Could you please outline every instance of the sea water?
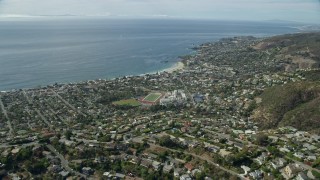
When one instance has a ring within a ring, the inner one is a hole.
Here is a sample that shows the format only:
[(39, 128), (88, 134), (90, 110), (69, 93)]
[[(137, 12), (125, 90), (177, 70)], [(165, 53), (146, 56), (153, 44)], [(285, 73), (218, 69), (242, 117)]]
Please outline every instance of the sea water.
[(51, 18), (35, 19), (30, 19), (19, 19), (0, 21), (0, 90), (5, 90), (43, 86), (55, 83), (62, 83), (75, 82), (93, 79), (107, 79), (127, 75), (136, 75), (159, 71), (171, 66), (179, 60), (179, 56), (193, 53), (192, 47), (202, 43), (216, 41), (222, 37), (251, 36), (261, 37), (287, 33), (293, 33), (299, 31), (288, 23), (266, 22), (223, 21), (154, 19), (144, 20), (102, 19)]

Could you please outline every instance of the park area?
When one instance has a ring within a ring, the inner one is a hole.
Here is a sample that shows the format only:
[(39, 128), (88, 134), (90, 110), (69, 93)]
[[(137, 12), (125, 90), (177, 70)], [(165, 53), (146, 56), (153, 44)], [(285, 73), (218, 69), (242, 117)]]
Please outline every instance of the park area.
[(127, 100), (122, 100), (111, 103), (114, 105), (123, 106), (140, 106), (141, 104), (140, 102), (135, 99), (125, 99)]

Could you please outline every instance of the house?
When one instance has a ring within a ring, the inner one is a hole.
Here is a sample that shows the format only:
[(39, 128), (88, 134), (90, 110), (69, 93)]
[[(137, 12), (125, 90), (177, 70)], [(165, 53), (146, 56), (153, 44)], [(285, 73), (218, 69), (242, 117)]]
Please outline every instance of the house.
[(172, 164), (169, 162), (165, 163), (165, 165), (163, 167), (163, 172), (167, 173), (171, 172), (171, 169), (172, 171), (174, 167), (173, 164)]
[(195, 169), (191, 171), (192, 176), (195, 177), (197, 173), (201, 173), (201, 170), (197, 169)]
[(211, 152), (218, 153), (220, 150), (220, 148), (216, 146), (208, 146), (207, 149), (210, 153)]
[(104, 172), (103, 175), (104, 176), (108, 177), (108, 179), (124, 179), (126, 176), (124, 174), (118, 173), (113, 174), (109, 172)]
[(296, 180), (308, 180), (309, 179), (305, 173), (301, 172), (299, 172), (296, 178)]
[(110, 176), (110, 172), (105, 172), (104, 171), (103, 176), (105, 176), (109, 177)]
[(237, 149), (242, 149), (244, 146), (244, 144), (236, 142), (234, 143), (234, 147), (239, 148)]
[(219, 152), (220, 155), (225, 158), (226, 157), (230, 155), (231, 154), (233, 154), (231, 152), (226, 150), (227, 149), (221, 149)]
[(93, 174), (94, 173), (94, 169), (93, 171), (90, 167), (83, 167), (82, 170), (83, 174), (88, 175), (88, 176)]
[(266, 161), (267, 155), (264, 151), (260, 156), (255, 159), (254, 160), (260, 165), (261, 165)]
[(186, 163), (184, 167), (189, 171), (187, 172), (191, 172), (194, 168), (194, 167), (191, 163), (187, 163), (187, 165)]
[(247, 175), (248, 173), (248, 171), (249, 173), (251, 169), (249, 167), (242, 165), (241, 168), (245, 171), (244, 175)]
[(124, 179), (125, 177), (125, 175), (120, 173), (116, 173), (113, 177), (117, 178), (118, 179)]
[(201, 144), (195, 141), (193, 141), (189, 143), (189, 147), (194, 148), (198, 146), (199, 145)]
[(317, 159), (316, 155), (311, 154), (307, 156), (307, 159), (311, 161), (315, 161)]
[(60, 139), (59, 142), (63, 144), (64, 144), (69, 147), (73, 145), (74, 143), (75, 145), (75, 142), (65, 139)]
[(57, 173), (61, 171), (62, 169), (60, 165), (53, 165), (51, 169), (52, 172)]
[(202, 103), (203, 102), (205, 98), (204, 95), (200, 94), (196, 93), (198, 94), (194, 94), (193, 97), (194, 102), (198, 104), (198, 103)]
[(138, 164), (140, 162), (140, 158), (136, 156), (129, 156), (130, 160), (130, 162), (134, 164)]
[(69, 173), (68, 171), (61, 171), (59, 174), (64, 178), (68, 177)]
[(262, 171), (260, 170), (256, 170), (248, 174), (254, 179), (258, 179), (262, 178)]
[(282, 158), (278, 158), (278, 159), (273, 160), (275, 161), (270, 162), (270, 164), (273, 169), (277, 170), (283, 167), (287, 164), (287, 161), (286, 160)]
[(153, 169), (157, 171), (160, 169), (161, 163), (156, 161), (153, 161), (152, 164)]
[(102, 156), (98, 156), (100, 157), (95, 158), (94, 162), (98, 163), (102, 163), (106, 162), (106, 158)]
[(282, 148), (279, 149), (279, 150), (284, 153), (290, 152), (290, 150), (288, 148), (284, 147)]
[(147, 158), (154, 160), (155, 158), (156, 160), (158, 156), (152, 153), (149, 153), (145, 155), (149, 157)]
[(111, 151), (116, 149), (116, 144), (112, 143), (108, 144), (105, 146), (105, 148), (106, 150)]
[[(112, 163), (116, 161), (121, 159), (120, 156), (111, 155), (110, 157), (109, 155), (110, 162)], [(127, 161), (127, 158), (124, 157), (123, 160), (126, 161)]]
[(84, 144), (79, 144), (81, 145), (76, 146), (76, 150), (77, 149), (80, 151), (84, 151), (85, 149), (85, 148)]
[(320, 141), (320, 136), (318, 135), (313, 135), (312, 134), (311, 139), (315, 141)]
[(294, 177), (297, 173), (299, 171), (298, 167), (294, 164), (290, 164), (288, 165), (284, 168), (284, 172), (285, 174), (289, 179)]
[(269, 137), (267, 138), (272, 140), (272, 142), (276, 142), (280, 139), (276, 136), (268, 136)]
[(313, 151), (311, 150), (315, 150), (318, 148), (313, 145), (308, 143), (304, 143), (306, 144), (303, 144), (303, 147), (308, 148), (306, 149)]
[(233, 130), (233, 133), (237, 135), (242, 134), (244, 134), (244, 131), (240, 130)]
[(311, 170), (310, 169), (307, 173), (307, 177), (310, 179), (316, 179)]
[(54, 165), (59, 165), (60, 163), (60, 159), (58, 158), (54, 158), (50, 160), (50, 163)]
[(180, 180), (192, 180), (192, 179), (189, 174), (185, 174), (181, 176), (180, 175)]
[(304, 154), (300, 152), (295, 152), (293, 155), (298, 158), (303, 159), (304, 158)]
[(174, 177), (180, 177), (180, 173), (181, 175), (183, 171), (181, 168), (175, 168), (174, 171)]
[(152, 165), (152, 161), (148, 159), (142, 158), (141, 163), (140, 161), (140, 166), (142, 166), (146, 168), (150, 168)]
[(245, 130), (245, 134), (256, 134), (256, 132), (252, 130)]
[(246, 138), (245, 134), (239, 134), (239, 139), (243, 140), (247, 139)]

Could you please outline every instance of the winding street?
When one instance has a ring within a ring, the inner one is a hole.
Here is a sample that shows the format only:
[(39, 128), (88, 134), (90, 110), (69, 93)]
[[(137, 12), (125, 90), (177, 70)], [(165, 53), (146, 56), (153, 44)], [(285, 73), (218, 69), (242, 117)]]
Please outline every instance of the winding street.
[[(225, 168), (220, 166), (220, 165), (210, 160), (205, 158), (205, 157), (200, 156), (193, 153), (186, 152), (184, 151), (183, 153), (190, 155), (194, 157), (205, 161), (219, 169), (229, 173), (230, 174), (234, 175), (240, 178), (240, 179), (244, 179), (243, 177), (236, 172)], [(154, 144), (148, 143), (150, 146), (151, 147), (166, 149), (166, 150), (174, 152), (180, 152), (180, 151), (173, 149), (161, 146)], [(144, 137), (136, 137), (132, 139), (135, 142), (141, 143), (141, 142), (143, 138)]]
[(68, 162), (64, 157), (64, 156), (59, 153), (53, 146), (48, 144), (48, 145), (45, 146), (52, 152), (60, 159), (62, 167), (63, 167), (68, 171), (75, 174), (75, 175), (80, 176), (86, 179), (86, 175), (83, 174), (78, 172), (79, 171), (76, 171), (69, 167)]
[(9, 131), (10, 136), (12, 137), (13, 135), (14, 130), (13, 129), (11, 122), (11, 121), (8, 116), (7, 113), (7, 112), (2, 101), (1, 94), (0, 96), (0, 104), (2, 111), (4, 115), (7, 120), (7, 124), (10, 130)]

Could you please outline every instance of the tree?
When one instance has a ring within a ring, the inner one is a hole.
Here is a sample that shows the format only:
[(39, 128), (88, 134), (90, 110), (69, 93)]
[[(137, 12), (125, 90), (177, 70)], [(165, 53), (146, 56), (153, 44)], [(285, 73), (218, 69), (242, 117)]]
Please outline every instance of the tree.
[(22, 148), (17, 155), (17, 161), (22, 161), (28, 159), (32, 157), (32, 152), (31, 148)]
[(121, 161), (117, 161), (111, 165), (111, 169), (117, 172), (121, 172), (122, 168), (121, 163)]
[(101, 142), (110, 142), (111, 140), (111, 135), (104, 135), (98, 138), (100, 139), (97, 139)]
[(317, 158), (315, 162), (314, 162), (312, 166), (315, 167), (319, 166), (320, 164), (320, 158)]
[(204, 172), (199, 172), (195, 174), (195, 176), (196, 180), (204, 180), (206, 176)]
[(164, 136), (163, 136), (159, 139), (159, 143), (161, 146), (170, 147), (168, 148), (176, 147), (177, 145), (176, 143), (171, 140), (170, 136), (166, 135)]
[(267, 149), (269, 152), (275, 156), (279, 156), (280, 154), (280, 150), (277, 148), (273, 146), (268, 146)]
[(40, 174), (46, 171), (46, 169), (48, 165), (48, 164), (45, 159), (43, 159), (34, 163), (30, 166), (28, 167), (28, 171), (29, 171), (33, 174)]
[(65, 133), (65, 136), (67, 140), (71, 140), (70, 139), (72, 135), (72, 132), (69, 130), (68, 129)]
[(256, 143), (259, 145), (264, 146), (268, 145), (269, 141), (268, 143), (268, 136), (265, 134), (261, 133), (257, 135), (256, 138)]
[(161, 162), (165, 162), (167, 158), (168, 154), (168, 153), (169, 152), (166, 151), (162, 152), (158, 154), (158, 158)]

